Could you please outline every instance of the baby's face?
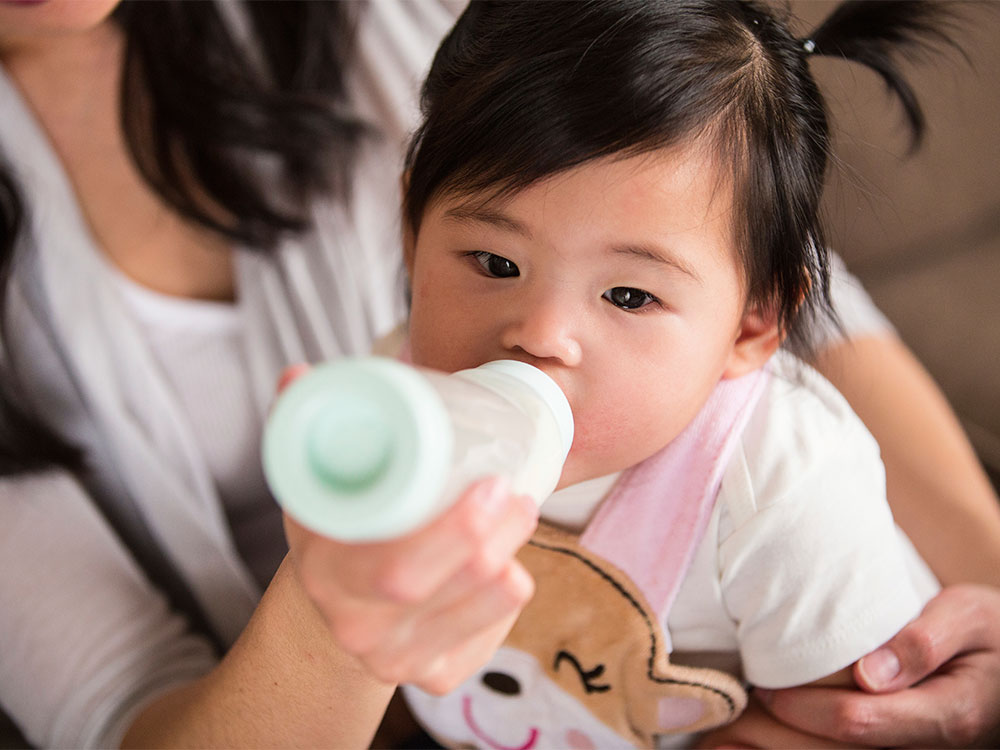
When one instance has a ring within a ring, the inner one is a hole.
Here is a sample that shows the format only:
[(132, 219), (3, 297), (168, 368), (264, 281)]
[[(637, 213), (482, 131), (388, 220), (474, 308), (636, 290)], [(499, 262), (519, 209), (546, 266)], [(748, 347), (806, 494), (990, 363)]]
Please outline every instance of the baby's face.
[(443, 196), (431, 203), (407, 252), (412, 289), (410, 340), (414, 363), (450, 372), (502, 358), (523, 360), (545, 370), (564, 390), (573, 410), (577, 432), (559, 486), (618, 471), (647, 458), (672, 440), (696, 414), (718, 381), (758, 367), (771, 352), (756, 351), (773, 332), (773, 323), (744, 313), (744, 285), (731, 230), (731, 189), (709, 158), (693, 147), (621, 159), (596, 161), (540, 182), (502, 201), (483, 203), (467, 195)]

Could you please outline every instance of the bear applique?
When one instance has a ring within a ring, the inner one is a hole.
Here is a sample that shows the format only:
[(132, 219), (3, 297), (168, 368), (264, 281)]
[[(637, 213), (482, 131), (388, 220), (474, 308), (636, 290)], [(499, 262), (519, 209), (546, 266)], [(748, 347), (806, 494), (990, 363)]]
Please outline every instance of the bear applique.
[(708, 669), (670, 665), (660, 624), (644, 596), (619, 569), (580, 546), (576, 537), (544, 523), (518, 557), (536, 579), (537, 591), (493, 660), (447, 696), (435, 697), (423, 693), (407, 694), (413, 712), (427, 723), (440, 743), (453, 747), (475, 747), (502, 750), (622, 748), (654, 746), (656, 734), (700, 731), (732, 721), (746, 706), (746, 694), (738, 680), (726, 673)]

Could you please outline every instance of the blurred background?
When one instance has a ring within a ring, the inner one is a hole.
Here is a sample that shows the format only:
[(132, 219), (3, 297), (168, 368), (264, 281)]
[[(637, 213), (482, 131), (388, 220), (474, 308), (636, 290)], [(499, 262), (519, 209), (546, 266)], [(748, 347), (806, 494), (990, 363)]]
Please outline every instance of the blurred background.
[[(830, 106), (836, 158), (824, 202), (831, 242), (947, 394), (996, 486), (1000, 486), (1000, 82), (1000, 1), (960, 2), (944, 0), (957, 14), (953, 33), (968, 59), (955, 50), (943, 46), (941, 54), (914, 60), (904, 68), (923, 106), (928, 126), (922, 148), (912, 155), (901, 109), (876, 74), (858, 65), (819, 56), (810, 63)], [(790, 0), (800, 37), (818, 24), (838, 3), (825, 0)]]

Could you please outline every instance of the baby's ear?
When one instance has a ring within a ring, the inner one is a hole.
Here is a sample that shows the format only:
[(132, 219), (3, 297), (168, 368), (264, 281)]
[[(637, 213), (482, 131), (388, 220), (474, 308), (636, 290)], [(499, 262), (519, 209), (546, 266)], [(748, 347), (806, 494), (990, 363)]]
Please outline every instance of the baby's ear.
[(779, 327), (777, 310), (774, 306), (764, 309), (760, 308), (748, 310), (743, 316), (734, 344), (723, 373), (723, 378), (737, 378), (762, 367), (780, 346), (783, 337)]

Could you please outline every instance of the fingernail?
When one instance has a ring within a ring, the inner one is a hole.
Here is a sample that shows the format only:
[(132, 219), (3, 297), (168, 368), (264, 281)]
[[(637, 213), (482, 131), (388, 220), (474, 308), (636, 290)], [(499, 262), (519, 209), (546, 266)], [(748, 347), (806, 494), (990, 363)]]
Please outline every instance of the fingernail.
[(279, 376), (276, 390), (280, 392), (287, 388), (291, 383), (310, 370), (310, 365), (307, 363), (297, 363), (286, 367)]
[(880, 688), (886, 686), (899, 674), (901, 667), (899, 660), (890, 648), (881, 648), (861, 659), (859, 667), (865, 681), (873, 688)]

